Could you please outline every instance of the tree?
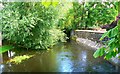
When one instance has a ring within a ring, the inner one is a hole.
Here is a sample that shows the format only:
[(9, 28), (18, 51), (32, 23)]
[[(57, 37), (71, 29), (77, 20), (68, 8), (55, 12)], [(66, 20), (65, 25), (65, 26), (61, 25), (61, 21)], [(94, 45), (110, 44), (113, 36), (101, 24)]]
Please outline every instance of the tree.
[[(99, 49), (95, 52), (93, 56), (96, 58), (97, 57), (105, 55), (104, 58), (108, 60), (109, 59), (116, 56), (116, 55), (120, 53), (120, 21), (119, 21), (117, 26), (114, 28), (110, 30), (104, 34), (103, 35), (100, 40), (105, 39), (103, 38), (107, 37), (111, 39), (106, 42), (106, 47), (103, 47)], [(120, 14), (120, 8), (118, 8), (118, 14)], [(118, 7), (120, 7), (120, 2), (118, 2)]]
[(2, 28), (3, 36), (4, 40), (6, 40), (13, 44), (21, 46), (25, 48), (38, 49), (46, 49), (53, 46), (54, 45), (58, 42), (60, 41), (64, 41), (64, 37), (65, 35), (61, 30), (57, 28), (57, 15), (58, 15), (56, 11), (56, 7), (50, 4), (51, 5), (47, 5), (49, 6), (43, 5), (46, 3), (37, 2), (31, 3), (33, 2), (13, 2), (5, 4), (5, 8), (1, 11), (2, 13)]
[(65, 20), (63, 20), (65, 23), (65, 24), (63, 23), (65, 26), (66, 24), (66, 23), (69, 19), (71, 26), (70, 24), (69, 28), (76, 29), (90, 28), (96, 26), (104, 25), (105, 24), (109, 23), (113, 21), (115, 16), (117, 15), (117, 11), (116, 7), (117, 9), (116, 5), (117, 7), (116, 3), (118, 2), (101, 2), (103, 3), (97, 2), (81, 2), (83, 3), (76, 2), (72, 2), (72, 6), (67, 15), (65, 18)]

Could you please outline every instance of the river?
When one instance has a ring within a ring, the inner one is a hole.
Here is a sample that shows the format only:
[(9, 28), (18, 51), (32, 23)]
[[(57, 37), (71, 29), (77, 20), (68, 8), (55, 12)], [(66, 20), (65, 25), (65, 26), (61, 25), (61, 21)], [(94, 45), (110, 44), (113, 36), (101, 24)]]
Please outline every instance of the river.
[[(17, 48), (10, 50), (9, 51), (2, 54), (0, 59), (1, 59), (0, 69), (0, 73), (5, 72), (116, 72), (120, 71), (120, 69), (119, 67), (112, 64), (102, 58), (97, 58), (96, 60), (93, 56), (94, 51), (93, 50), (92, 48), (81, 44), (82, 45), (75, 44), (77, 43), (73, 41), (71, 42), (63, 43), (59, 43), (49, 50), (28, 50)], [(7, 63), (5, 62), (11, 59), (16, 56), (20, 56), (21, 55), (34, 55), (33, 57), (24, 61), (19, 64), (12, 63), (10, 62)]]

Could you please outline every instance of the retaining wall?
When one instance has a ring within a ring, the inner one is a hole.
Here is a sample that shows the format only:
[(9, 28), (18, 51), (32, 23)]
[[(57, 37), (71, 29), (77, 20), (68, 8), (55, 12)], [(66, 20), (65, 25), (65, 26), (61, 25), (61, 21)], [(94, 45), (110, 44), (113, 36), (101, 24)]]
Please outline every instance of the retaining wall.
[[(93, 50), (96, 50), (101, 47), (104, 46), (104, 44), (103, 46), (104, 41), (108, 40), (108, 38), (106, 38), (102, 41), (98, 40), (101, 38), (102, 34), (103, 34), (107, 31), (99, 31), (85, 30), (75, 30), (74, 33), (75, 36), (77, 36), (76, 41), (79, 45), (80, 44), (82, 43), (93, 48)], [(119, 57), (120, 55), (119, 53), (114, 59), (114, 57), (110, 60), (109, 61), (115, 65), (120, 66), (120, 59), (118, 59), (118, 55)]]

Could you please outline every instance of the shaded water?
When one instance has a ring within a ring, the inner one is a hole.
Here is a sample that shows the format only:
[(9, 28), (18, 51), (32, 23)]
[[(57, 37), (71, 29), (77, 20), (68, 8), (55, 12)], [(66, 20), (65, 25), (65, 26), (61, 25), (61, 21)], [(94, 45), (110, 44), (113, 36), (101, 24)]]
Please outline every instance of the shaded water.
[[(10, 51), (0, 55), (0, 59), (2, 63), (0, 65), (0, 72), (118, 72), (120, 70), (119, 67), (113, 65), (107, 61), (100, 58), (95, 59), (93, 56), (94, 51), (91, 50), (93, 49), (87, 46), (82, 45), (78, 45), (74, 42), (70, 42), (68, 43), (64, 43), (66, 44), (61, 43), (53, 47), (53, 49), (49, 50), (32, 50), (28, 50), (18, 49), (10, 50)], [(10, 62), (6, 64), (5, 62), (10, 59), (16, 56), (25, 55), (23, 54), (32, 55), (33, 53), (34, 57), (30, 58), (31, 59), (26, 60), (19, 64), (15, 64), (11, 63)]]

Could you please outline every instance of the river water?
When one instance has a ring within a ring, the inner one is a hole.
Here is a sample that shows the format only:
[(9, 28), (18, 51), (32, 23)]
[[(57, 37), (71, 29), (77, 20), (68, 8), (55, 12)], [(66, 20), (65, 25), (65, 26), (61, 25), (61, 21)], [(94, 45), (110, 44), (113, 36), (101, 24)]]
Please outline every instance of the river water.
[[(53, 47), (52, 49), (48, 50), (26, 50), (18, 48), (13, 49), (0, 55), (1, 64), (0, 65), (0, 73), (5, 72), (118, 72), (120, 69), (119, 67), (112, 64), (102, 58), (97, 58), (96, 60), (93, 56), (94, 51), (93, 50), (92, 48), (81, 44), (82, 45), (79, 45), (74, 42), (70, 42), (66, 43), (60, 43)], [(16, 56), (20, 56), (21, 55), (33, 55), (35, 56), (31, 58), (24, 61), (19, 64), (15, 64), (10, 62), (6, 63), (9, 59), (11, 59)]]

